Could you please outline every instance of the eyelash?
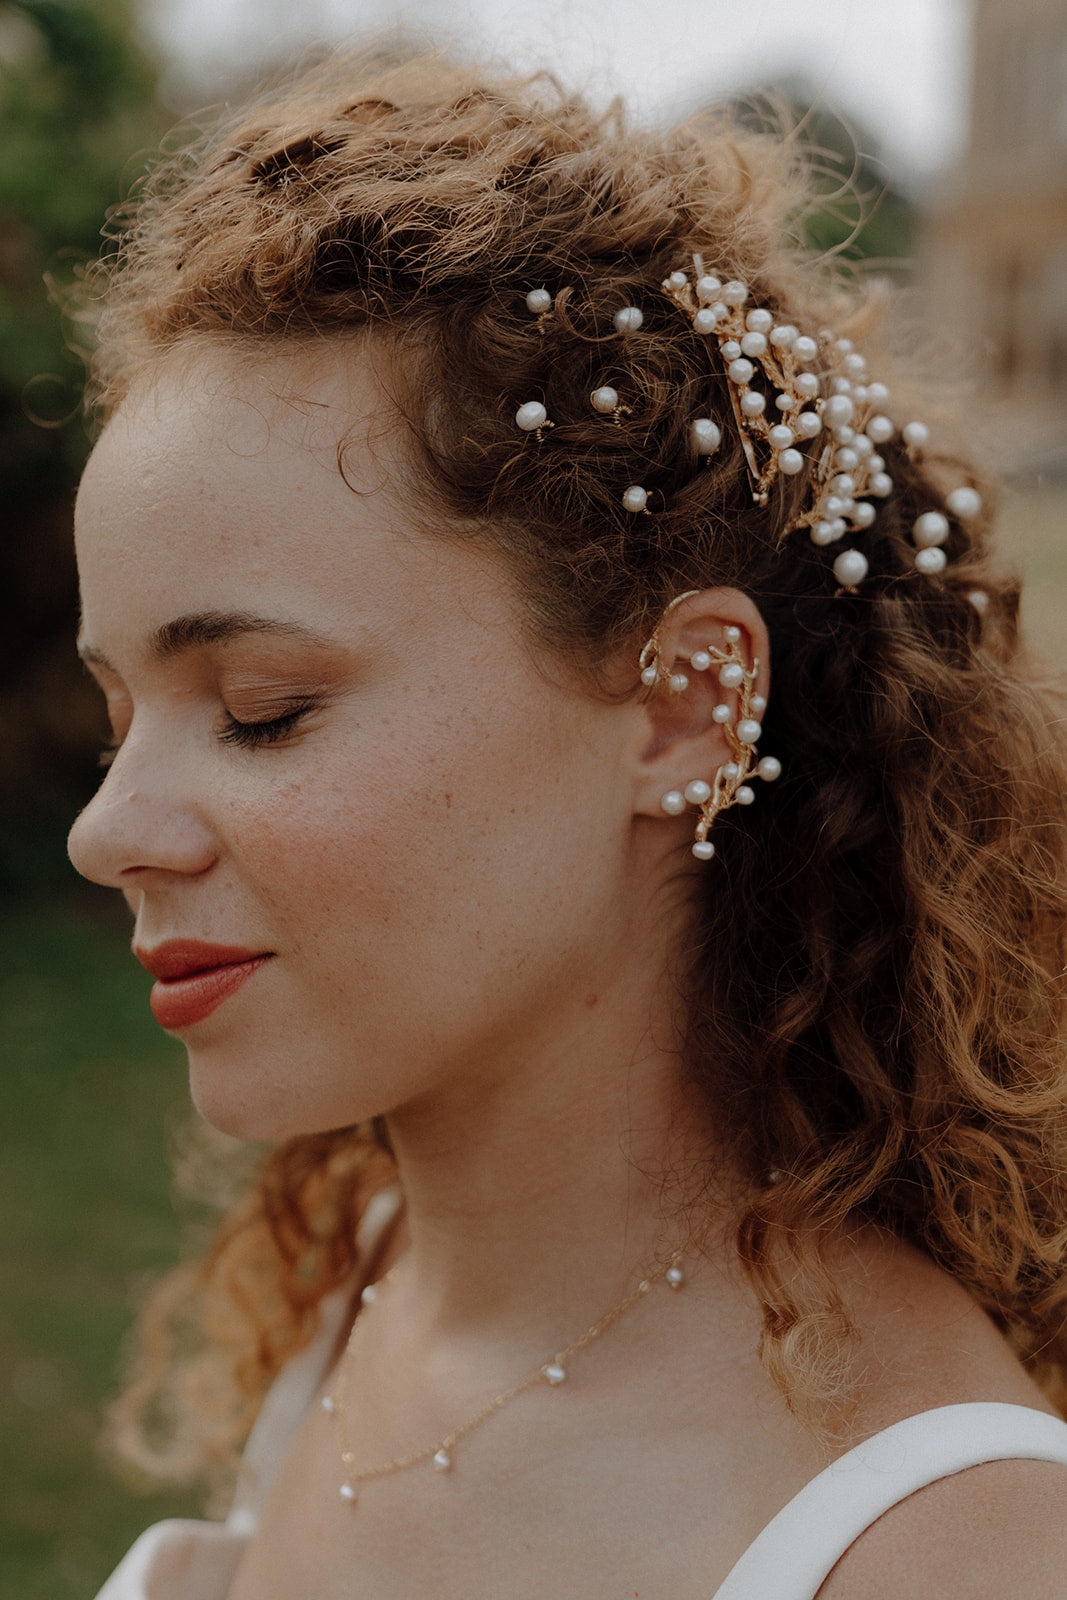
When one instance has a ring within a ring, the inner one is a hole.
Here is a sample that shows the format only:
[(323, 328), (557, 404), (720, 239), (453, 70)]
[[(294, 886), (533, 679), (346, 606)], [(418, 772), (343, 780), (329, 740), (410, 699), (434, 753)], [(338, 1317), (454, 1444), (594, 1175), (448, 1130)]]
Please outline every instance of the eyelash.
[(313, 708), (310, 702), (273, 719), (260, 722), (241, 722), (231, 716), (227, 719), (225, 727), (219, 735), (220, 741), (240, 748), (255, 749), (282, 741), (294, 730), (299, 722)]
[[(230, 716), (218, 736), (220, 742), (245, 749), (255, 749), (283, 741), (313, 708), (313, 703), (309, 702), (278, 717), (260, 722), (241, 722)], [(113, 764), (122, 742), (115, 740), (104, 745), (98, 757), (98, 766), (105, 770)]]

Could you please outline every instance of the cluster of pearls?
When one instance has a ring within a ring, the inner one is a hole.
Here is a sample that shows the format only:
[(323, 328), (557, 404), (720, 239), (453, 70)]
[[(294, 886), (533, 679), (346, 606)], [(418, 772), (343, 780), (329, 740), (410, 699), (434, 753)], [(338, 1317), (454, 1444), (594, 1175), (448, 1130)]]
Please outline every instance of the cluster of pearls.
[[(891, 395), (885, 384), (870, 377), (866, 360), (850, 341), (822, 328), (814, 336), (750, 303), (747, 284), (705, 273), (702, 258), (694, 256), (694, 276), (675, 270), (663, 283), (664, 292), (688, 315), (696, 334), (716, 339), (728, 382), (729, 400), (747, 462), (755, 503), (765, 505), (775, 479), (810, 472), (808, 496), (784, 534), (806, 527), (815, 546), (832, 547), (864, 533), (876, 520), (878, 503), (891, 495), (895, 486), (880, 448), (898, 436), (909, 455), (921, 454), (931, 434), (926, 424), (914, 419), (899, 429), (886, 412)], [(961, 485), (946, 495), (943, 508), (924, 509), (911, 526), (915, 570), (929, 577), (941, 573), (948, 563), (944, 546), (953, 530), (950, 518), (965, 522), (982, 512), (982, 498), (971, 485)], [(831, 569), (840, 588), (853, 591), (868, 575), (868, 557), (852, 545), (838, 551)], [(694, 454), (706, 460), (718, 452), (724, 437), (721, 421), (704, 415), (690, 424)], [(542, 401), (527, 401), (516, 411), (516, 426), (541, 438), (551, 424)], [(618, 422), (628, 411), (615, 388), (606, 383), (591, 391), (592, 409)], [(620, 335), (636, 334), (645, 323), (641, 308), (628, 304), (614, 313), (614, 327)], [(650, 492), (640, 484), (630, 484), (621, 493), (622, 506), (630, 513), (649, 514)], [(528, 309), (543, 320), (554, 302), (547, 288), (534, 288), (525, 296)]]
[[(702, 779), (691, 779), (682, 789), (670, 789), (661, 799), (662, 810), (669, 816), (682, 815), (691, 804), (700, 810), (692, 852), (698, 860), (709, 861), (716, 851), (708, 836), (716, 816), (732, 804), (749, 805), (757, 798), (749, 780), (754, 777), (773, 782), (781, 773), (781, 763), (774, 757), (757, 758), (755, 747), (763, 731), (759, 719), (767, 707), (764, 698), (753, 691), (759, 672), (758, 658), (747, 666), (740, 648), (742, 632), (735, 626), (724, 628), (725, 650), (712, 645), (693, 650), (688, 659), (692, 671), (705, 672), (716, 666), (719, 685), (738, 695), (739, 710), (736, 721), (728, 703), (716, 704), (711, 716), (722, 728), (731, 750), (731, 759), (719, 766), (711, 784)], [(667, 666), (661, 655), (657, 629), (642, 651), (639, 663), (642, 683), (649, 689), (663, 684), (671, 694), (684, 692), (690, 684), (687, 673)], [(687, 598), (683, 594), (668, 608)]]
[[(896, 426), (885, 411), (891, 396), (886, 385), (869, 377), (866, 361), (849, 340), (824, 329), (813, 337), (759, 307), (748, 308), (747, 285), (705, 273), (701, 259), (695, 256), (695, 282), (678, 270), (664, 281), (663, 290), (687, 313), (697, 334), (715, 336), (727, 375), (731, 404), (746, 456), (756, 504), (764, 505), (776, 477), (800, 475), (809, 464), (808, 448), (820, 441), (805, 507), (785, 532), (807, 527), (816, 546), (831, 546), (872, 526), (877, 514), (877, 502), (891, 495), (894, 486), (879, 448), (896, 435)], [(944, 512), (930, 509), (916, 520), (913, 530), (916, 570), (931, 576), (943, 570), (947, 561), (942, 546), (952, 530)], [(860, 550), (848, 547), (836, 556), (832, 571), (841, 588), (852, 590), (868, 575), (868, 560)], [(945, 498), (947, 511), (960, 520), (978, 515), (982, 499), (971, 486), (960, 486)], [(691, 427), (697, 454), (712, 455), (722, 441), (721, 427), (713, 418), (698, 418)], [(911, 421), (900, 432), (908, 451), (920, 451), (930, 437), (926, 424)]]

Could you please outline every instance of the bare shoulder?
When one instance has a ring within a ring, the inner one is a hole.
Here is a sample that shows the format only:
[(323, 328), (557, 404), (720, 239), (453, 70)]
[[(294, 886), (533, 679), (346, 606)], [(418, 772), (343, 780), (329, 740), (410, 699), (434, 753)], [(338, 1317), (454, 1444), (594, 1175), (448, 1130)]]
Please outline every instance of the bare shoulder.
[(925, 1487), (886, 1513), (844, 1554), (818, 1593), (820, 1600), (940, 1600), (1067, 1600), (1067, 1466), (1037, 1461), (1005, 1460), (977, 1466)]

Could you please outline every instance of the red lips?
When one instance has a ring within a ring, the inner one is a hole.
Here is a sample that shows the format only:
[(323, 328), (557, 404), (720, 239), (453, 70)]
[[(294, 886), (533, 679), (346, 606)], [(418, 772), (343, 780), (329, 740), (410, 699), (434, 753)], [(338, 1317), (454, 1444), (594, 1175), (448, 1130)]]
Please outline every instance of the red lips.
[(180, 1030), (204, 1019), (233, 994), (270, 958), (272, 952), (258, 952), (239, 947), (216, 945), (193, 940), (172, 940), (148, 950), (134, 948), (134, 953), (139, 962), (157, 979), (150, 993), (150, 1006), (157, 1021), (167, 1030)]

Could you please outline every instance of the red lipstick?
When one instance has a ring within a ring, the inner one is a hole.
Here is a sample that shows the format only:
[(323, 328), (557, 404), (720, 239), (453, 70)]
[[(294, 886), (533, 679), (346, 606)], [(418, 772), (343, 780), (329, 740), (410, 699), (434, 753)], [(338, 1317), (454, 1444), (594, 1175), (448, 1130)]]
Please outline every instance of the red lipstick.
[(202, 1021), (244, 984), (273, 953), (180, 939), (166, 942), (150, 950), (134, 948), (135, 957), (157, 980), (150, 993), (150, 1005), (157, 1022), (167, 1030), (176, 1031)]

